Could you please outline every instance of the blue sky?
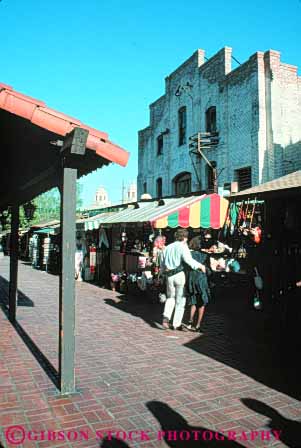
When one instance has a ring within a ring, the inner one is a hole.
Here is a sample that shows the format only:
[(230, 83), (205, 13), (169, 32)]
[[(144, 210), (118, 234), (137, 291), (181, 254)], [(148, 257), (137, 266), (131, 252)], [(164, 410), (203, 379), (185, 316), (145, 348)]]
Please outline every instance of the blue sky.
[(130, 161), (126, 169), (113, 165), (97, 171), (82, 179), (84, 204), (89, 205), (98, 186), (103, 185), (108, 189), (111, 201), (120, 201), (122, 181), (129, 182), (137, 176), (137, 131), (148, 125), (149, 115), (148, 105), (164, 93), (164, 78), (193, 53), (198, 48), (204, 48), (208, 58), (225, 46), (233, 47), (233, 56), (243, 63), (255, 51), (264, 51), (270, 48), (281, 51), (283, 61), (301, 67), (300, 34), (301, 0), (210, 1), (194, 0), (185, 2), (176, 0), (129, 1), (115, 0), (72, 0), (0, 0), (0, 24), (1, 66), (0, 81), (10, 85), (15, 89), (46, 102), (48, 106), (80, 119), (84, 123), (109, 133), (110, 139), (131, 152)]

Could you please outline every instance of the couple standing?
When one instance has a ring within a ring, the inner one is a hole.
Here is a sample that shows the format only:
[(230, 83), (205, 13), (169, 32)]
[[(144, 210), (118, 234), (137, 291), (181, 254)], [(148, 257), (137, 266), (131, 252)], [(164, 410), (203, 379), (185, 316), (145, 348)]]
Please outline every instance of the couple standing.
[(163, 315), (163, 328), (167, 330), (174, 310), (173, 325), (173, 329), (181, 329), (183, 316), (185, 309), (186, 299), (184, 295), (184, 290), (186, 279), (184, 269), (186, 264), (193, 270), (199, 270), (204, 273), (206, 273), (206, 269), (205, 265), (193, 259), (187, 243), (188, 239), (188, 231), (185, 229), (178, 229), (175, 234), (175, 242), (167, 246), (164, 250), (161, 265), (161, 271), (166, 275), (167, 291), (167, 298), (165, 304)]

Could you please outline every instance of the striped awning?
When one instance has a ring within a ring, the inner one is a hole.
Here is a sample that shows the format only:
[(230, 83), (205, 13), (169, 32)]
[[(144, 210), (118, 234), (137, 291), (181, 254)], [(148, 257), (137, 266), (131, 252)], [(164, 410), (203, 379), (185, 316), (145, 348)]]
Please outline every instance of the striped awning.
[(210, 195), (205, 195), (195, 201), (176, 210), (171, 211), (171, 212), (158, 217), (152, 221), (153, 228), (162, 229), (168, 227), (174, 228), (179, 227), (186, 228), (190, 227), (195, 228), (209, 228), (218, 229), (224, 226), (228, 208), (229, 201), (215, 193)]

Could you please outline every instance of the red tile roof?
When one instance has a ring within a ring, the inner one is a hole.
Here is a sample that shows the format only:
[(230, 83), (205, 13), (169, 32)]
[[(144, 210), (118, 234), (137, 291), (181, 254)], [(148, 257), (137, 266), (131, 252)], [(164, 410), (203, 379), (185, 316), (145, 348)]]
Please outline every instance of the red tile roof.
[(17, 92), (11, 87), (0, 82), (0, 108), (25, 119), (38, 126), (61, 136), (63, 136), (72, 131), (74, 127), (80, 127), (89, 131), (87, 142), (87, 148), (94, 151), (100, 156), (112, 162), (114, 162), (122, 166), (126, 166), (129, 157), (129, 153), (108, 139), (108, 134), (85, 125), (78, 120), (74, 118), (49, 108), (44, 102)]

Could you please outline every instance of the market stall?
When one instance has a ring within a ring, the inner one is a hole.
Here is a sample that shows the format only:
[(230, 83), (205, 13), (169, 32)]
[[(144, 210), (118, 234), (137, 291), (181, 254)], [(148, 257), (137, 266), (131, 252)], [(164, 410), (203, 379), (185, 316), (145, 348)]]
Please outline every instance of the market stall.
[(60, 226), (59, 221), (54, 221), (46, 225), (37, 225), (33, 227), (27, 232), (26, 239), (28, 242), (28, 258), (34, 268), (38, 269), (47, 270), (45, 272), (58, 273), (60, 264), (59, 260), (60, 256), (60, 239), (59, 241)]
[[(211, 229), (215, 232), (219, 232), (226, 219), (228, 207), (228, 201), (216, 194), (186, 197), (182, 198), (168, 198), (157, 201), (142, 201), (120, 212), (105, 216), (99, 216), (97, 220), (86, 222), (85, 227), (88, 232), (94, 232), (94, 244), (97, 245), (97, 234), (101, 231), (108, 241), (109, 249), (103, 245), (99, 249), (100, 253), (105, 251), (109, 252), (109, 259), (111, 288), (125, 291), (129, 289), (133, 292), (137, 288), (144, 291), (160, 288), (160, 283), (158, 276), (160, 258), (164, 245), (173, 241), (174, 229), (181, 227), (189, 228), (191, 237), (197, 235), (205, 229)], [(95, 270), (98, 265), (97, 259)], [(90, 254), (92, 247), (90, 243)]]
[[(259, 308), (266, 308), (273, 309), (276, 304), (281, 304), (286, 309), (295, 292), (296, 283), (301, 277), (301, 219), (300, 215), (301, 201), (301, 170), (270, 182), (257, 186), (234, 195), (230, 199), (231, 203), (230, 208), (238, 210), (236, 221), (236, 230), (232, 238), (240, 240), (240, 245), (244, 245), (245, 257), (250, 268), (262, 278), (261, 288), (256, 288), (259, 298)], [(254, 204), (255, 202), (255, 219), (250, 223)], [(249, 203), (248, 212), (246, 208)]]

